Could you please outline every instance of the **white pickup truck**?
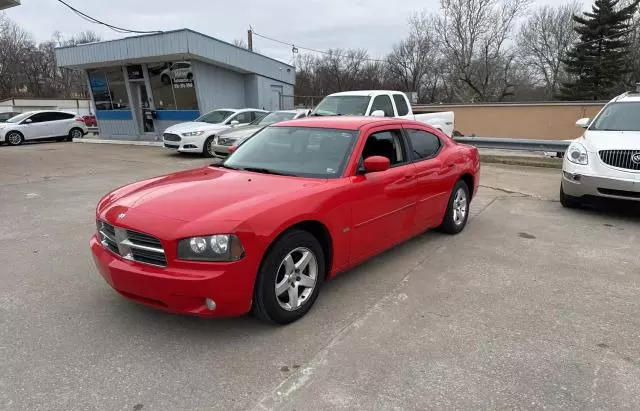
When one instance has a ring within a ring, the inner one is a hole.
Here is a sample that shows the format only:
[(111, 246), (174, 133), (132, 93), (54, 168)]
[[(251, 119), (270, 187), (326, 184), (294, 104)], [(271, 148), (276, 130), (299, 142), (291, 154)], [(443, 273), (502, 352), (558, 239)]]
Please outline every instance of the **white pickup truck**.
[(449, 136), (453, 136), (454, 128), (454, 112), (437, 112), (414, 115), (409, 101), (405, 93), (394, 91), (370, 90), (372, 91), (354, 91), (334, 93), (324, 98), (316, 107), (311, 115), (320, 116), (328, 116), (343, 115), (393, 117), (415, 120), (432, 126), (440, 130)]

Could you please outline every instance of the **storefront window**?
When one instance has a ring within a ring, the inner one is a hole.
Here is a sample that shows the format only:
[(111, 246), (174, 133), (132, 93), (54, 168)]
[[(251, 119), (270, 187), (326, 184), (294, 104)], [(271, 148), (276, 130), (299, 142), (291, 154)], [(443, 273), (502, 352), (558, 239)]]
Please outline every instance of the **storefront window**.
[(97, 110), (129, 110), (129, 105), (128, 98), (126, 90), (123, 72), (119, 66), (114, 68), (91, 71), (88, 73), (95, 104)]
[(198, 106), (194, 83), (194, 78), (190, 61), (177, 61), (157, 64), (148, 64), (148, 70), (154, 99), (157, 110), (197, 110)]

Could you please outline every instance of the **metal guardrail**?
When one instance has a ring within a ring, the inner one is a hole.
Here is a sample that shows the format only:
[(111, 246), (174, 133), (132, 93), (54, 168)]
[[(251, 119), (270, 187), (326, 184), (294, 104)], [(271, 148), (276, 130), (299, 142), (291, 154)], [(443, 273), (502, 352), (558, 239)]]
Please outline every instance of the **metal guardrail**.
[(571, 142), (570, 140), (544, 140), (522, 139), (500, 138), (472, 137), (454, 137), (457, 142), (474, 146), (478, 148), (495, 149), (530, 151), (553, 152), (565, 152), (569, 146)]

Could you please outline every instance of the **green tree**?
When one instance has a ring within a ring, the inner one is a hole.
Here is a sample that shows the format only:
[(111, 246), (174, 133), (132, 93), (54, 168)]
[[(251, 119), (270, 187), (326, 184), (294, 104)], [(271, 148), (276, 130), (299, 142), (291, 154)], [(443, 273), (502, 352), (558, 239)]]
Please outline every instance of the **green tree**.
[(574, 15), (573, 19), (576, 24), (575, 30), (580, 36), (579, 42), (568, 52), (564, 62), (567, 72), (573, 80), (563, 84), (558, 97), (564, 100), (598, 100), (610, 98), (619, 91), (621, 86), (630, 70), (628, 34), (632, 31), (631, 22), (640, 0), (633, 0), (625, 6), (619, 6), (620, 0), (596, 0), (591, 12), (587, 12), (582, 15)]

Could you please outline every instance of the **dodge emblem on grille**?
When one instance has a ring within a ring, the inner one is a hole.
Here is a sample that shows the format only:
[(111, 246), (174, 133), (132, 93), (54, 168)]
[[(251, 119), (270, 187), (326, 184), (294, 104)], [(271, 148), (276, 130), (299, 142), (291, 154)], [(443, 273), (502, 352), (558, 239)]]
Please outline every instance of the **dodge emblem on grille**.
[(121, 220), (125, 218), (126, 216), (126, 214), (124, 213), (120, 213), (117, 217), (118, 220)]
[(634, 164), (640, 164), (640, 152), (637, 152), (632, 155), (631, 159)]

